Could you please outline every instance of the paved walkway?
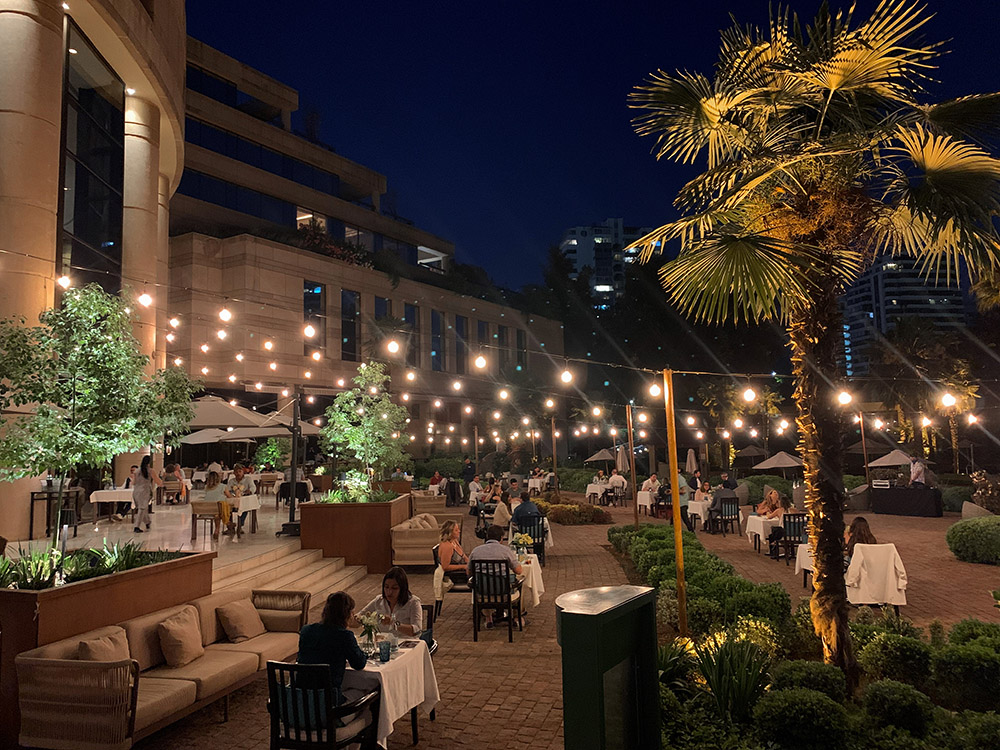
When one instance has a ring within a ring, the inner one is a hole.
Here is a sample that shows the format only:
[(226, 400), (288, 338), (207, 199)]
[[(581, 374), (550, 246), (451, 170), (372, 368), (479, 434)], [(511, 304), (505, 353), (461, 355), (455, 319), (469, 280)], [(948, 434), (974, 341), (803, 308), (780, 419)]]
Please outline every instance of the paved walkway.
[[(553, 526), (554, 545), (543, 573), (545, 592), (539, 606), (528, 612), (528, 623), (523, 634), (515, 631), (513, 645), (507, 642), (507, 629), (482, 630), (478, 644), (472, 641), (471, 595), (456, 593), (446, 595), (441, 618), (435, 624), (435, 636), (440, 645), (434, 660), (441, 698), (435, 722), (420, 716), (420, 747), (453, 750), (477, 750), (494, 745), (517, 750), (563, 750), (561, 655), (556, 639), (554, 600), (559, 594), (576, 589), (627, 582), (621, 567), (605, 548), (608, 526)], [(232, 695), (229, 723), (221, 723), (221, 705), (210, 706), (136, 745), (144, 750), (184, 748), (211, 750), (267, 748), (269, 735), (266, 707), (266, 677)], [(349, 590), (360, 608), (378, 593), (382, 576), (370, 575)], [(411, 586), (423, 602), (433, 602), (430, 568), (411, 572)], [(398, 720), (388, 745), (390, 749), (411, 747), (409, 719)], [(309, 619), (317, 620), (322, 603), (317, 601)], [(466, 548), (475, 538), (466, 522)]]

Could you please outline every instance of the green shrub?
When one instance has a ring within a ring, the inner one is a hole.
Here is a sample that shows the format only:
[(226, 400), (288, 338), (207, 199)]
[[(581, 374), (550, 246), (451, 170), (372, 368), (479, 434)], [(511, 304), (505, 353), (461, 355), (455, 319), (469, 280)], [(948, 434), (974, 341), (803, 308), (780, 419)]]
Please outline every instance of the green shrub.
[(920, 640), (923, 635), (922, 629), (916, 626), (909, 620), (897, 614), (890, 608), (886, 608), (879, 614), (869, 608), (862, 608), (855, 619), (849, 625), (850, 631), (858, 653), (879, 633), (890, 633)]
[(950, 473), (941, 473), (936, 475), (940, 485), (965, 486), (973, 487), (973, 479), (967, 475)]
[(947, 511), (960, 512), (964, 502), (972, 502), (972, 496), (975, 490), (972, 486), (941, 486), (942, 500), (943, 509)]
[(926, 734), (933, 715), (933, 706), (929, 698), (910, 685), (892, 680), (884, 680), (870, 684), (864, 693), (863, 704), (865, 712), (875, 725), (880, 727), (894, 726), (907, 731), (914, 736), (922, 737)]
[(675, 589), (670, 588), (662, 585), (658, 590), (657, 594), (656, 611), (656, 618), (657, 622), (660, 627), (672, 629), (676, 630), (679, 626), (678, 602)]
[(968, 645), (982, 647), (1000, 655), (1000, 637), (992, 636), (981, 636), (968, 642)]
[(954, 710), (967, 709), (981, 711), (996, 710), (1000, 705), (1000, 655), (982, 646), (970, 645), (949, 645), (935, 653), (932, 660), (934, 681), (933, 686), (934, 694), (942, 704)]
[(847, 697), (845, 674), (835, 666), (819, 662), (800, 660), (781, 662), (775, 665), (771, 672), (773, 689), (778, 690), (797, 688), (805, 688), (822, 693), (838, 703), (843, 704)]
[(703, 597), (690, 597), (687, 602), (687, 616), (690, 630), (695, 633), (708, 633), (724, 623), (725, 615), (722, 606), (716, 601)]
[(861, 475), (854, 475), (844, 474), (843, 479), (845, 490), (848, 492), (866, 483), (867, 481), (865, 477)]
[(984, 622), (974, 618), (967, 618), (953, 625), (949, 635), (949, 642), (954, 645), (962, 645), (981, 637), (1000, 638), (1000, 624)]
[(695, 667), (694, 651), (690, 640), (678, 638), (658, 647), (657, 658), (658, 680), (678, 695), (686, 695), (690, 689), (689, 677)]
[(747, 722), (757, 702), (766, 690), (770, 682), (768, 672), (771, 659), (765, 651), (750, 641), (723, 640), (698, 647), (696, 658), (697, 666), (713, 699), (718, 717), (725, 724), (741, 724)]
[(563, 525), (608, 524), (613, 523), (613, 517), (601, 506), (586, 504), (564, 503), (552, 504), (540, 499), (535, 501), (541, 513), (547, 517), (551, 522)]
[(939, 620), (935, 619), (928, 627), (929, 642), (933, 650), (945, 646), (947, 641), (944, 625)]
[(587, 486), (591, 481), (597, 470), (588, 468), (578, 469), (565, 469), (561, 468), (558, 470), (559, 488), (566, 491), (571, 492), (584, 493)]
[(737, 615), (752, 615), (766, 619), (777, 625), (782, 625), (789, 619), (791, 612), (791, 600), (789, 595), (782, 585), (778, 583), (768, 583), (755, 586), (753, 590), (737, 592), (730, 601), (730, 609)]
[(719, 722), (711, 708), (707, 695), (695, 696), (694, 699), (681, 702), (673, 692), (662, 685), (660, 689), (661, 747), (666, 750), (762, 750), (761, 746), (744, 735), (741, 728), (727, 726)]
[(782, 477), (774, 475), (754, 475), (746, 477), (743, 481), (749, 486), (749, 502), (754, 505), (758, 504), (763, 500), (764, 492), (764, 485), (768, 485), (777, 490), (785, 498), (790, 502), (792, 493), (792, 485), (791, 481)]
[(759, 700), (754, 711), (754, 722), (757, 734), (764, 744), (772, 743), (775, 747), (791, 750), (841, 750), (846, 747), (847, 733), (847, 714), (845, 708), (821, 692), (805, 688), (795, 688), (772, 691)]
[(444, 456), (438, 456), (414, 463), (414, 476), (418, 478), (430, 478), (437, 470), (443, 477), (453, 477), (457, 478), (461, 477), (464, 456), (456, 454)]
[(931, 667), (931, 648), (920, 640), (890, 633), (879, 633), (859, 652), (858, 661), (868, 675), (874, 680), (896, 680), (919, 686), (923, 685), (930, 675)]
[(955, 749), (968, 750), (995, 750), (1000, 747), (1000, 715), (993, 713), (980, 713), (967, 711), (958, 715), (954, 727), (950, 730)]
[(960, 560), (968, 562), (998, 565), (1000, 561), (1000, 516), (968, 518), (954, 524), (947, 530), (946, 541), (953, 554)]

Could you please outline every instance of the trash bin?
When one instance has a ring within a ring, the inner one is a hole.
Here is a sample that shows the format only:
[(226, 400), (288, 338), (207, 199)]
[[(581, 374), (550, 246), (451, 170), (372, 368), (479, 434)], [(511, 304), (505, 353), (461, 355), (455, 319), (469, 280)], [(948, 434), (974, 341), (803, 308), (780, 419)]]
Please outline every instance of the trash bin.
[(649, 587), (625, 585), (586, 589), (565, 593), (556, 599), (558, 641), (562, 649), (564, 724), (564, 747), (568, 750), (660, 750), (659, 695), (656, 654), (655, 590)]

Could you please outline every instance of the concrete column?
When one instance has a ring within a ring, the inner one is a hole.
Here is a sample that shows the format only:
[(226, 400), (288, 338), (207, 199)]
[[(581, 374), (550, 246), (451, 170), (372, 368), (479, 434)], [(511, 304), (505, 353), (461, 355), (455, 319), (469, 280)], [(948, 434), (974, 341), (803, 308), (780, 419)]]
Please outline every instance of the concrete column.
[(166, 365), (166, 341), (164, 337), (168, 328), (168, 321), (170, 316), (169, 303), (170, 296), (169, 283), (169, 179), (161, 174), (158, 179), (157, 263), (157, 276), (156, 281), (158, 285), (155, 295), (156, 312), (156, 335), (154, 349), (153, 366), (157, 369), (163, 369)]
[[(57, 211), (62, 194), (59, 184), (63, 61), (63, 10), (56, 0), (0, 0), (0, 181), (0, 261), (0, 318), (24, 316), (28, 325), (37, 325), (37, 315), (54, 304), (55, 264), (58, 241)], [(0, 536), (13, 540), (27, 539), (30, 490), (39, 489), (38, 480), (34, 478), (0, 484)], [(35, 536), (44, 536), (44, 507), (40, 502), (35, 508)]]

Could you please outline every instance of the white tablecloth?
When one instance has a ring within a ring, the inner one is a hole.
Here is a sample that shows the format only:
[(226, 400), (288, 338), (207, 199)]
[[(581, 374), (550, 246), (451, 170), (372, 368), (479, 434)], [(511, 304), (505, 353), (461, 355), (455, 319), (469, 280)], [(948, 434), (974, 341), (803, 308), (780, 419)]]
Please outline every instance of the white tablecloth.
[[(192, 482), (206, 482), (208, 473), (207, 471), (194, 471), (192, 478)], [(221, 481), (227, 481), (232, 471), (226, 471), (222, 472)]]
[(746, 519), (746, 533), (750, 542), (753, 543), (755, 535), (766, 540), (772, 529), (782, 524), (781, 518), (768, 519), (760, 515), (749, 515)]
[(522, 564), (522, 602), (524, 608), (539, 606), (541, 595), (545, 592), (542, 576), (542, 567), (537, 556), (529, 553)]
[(261, 506), (260, 498), (258, 494), (252, 494), (250, 495), (244, 495), (240, 497), (230, 499), (230, 503), (234, 510), (238, 510), (240, 513), (254, 510), (258, 510)]
[(796, 575), (804, 571), (812, 572), (814, 568), (813, 558), (809, 543), (797, 545), (796, 552), (795, 571)]
[(592, 483), (587, 485), (586, 492), (586, 496), (594, 495), (601, 496), (609, 489), (609, 485), (605, 484)]
[(400, 648), (387, 663), (369, 660), (363, 670), (347, 669), (342, 684), (342, 688), (356, 688), (365, 690), (377, 686), (381, 688), (381, 694), (377, 735), (379, 743), (385, 747), (386, 740), (393, 730), (393, 723), (408, 714), (413, 707), (421, 707), (427, 714), (436, 706), (440, 698), (434, 668), (426, 643), (419, 639), (413, 648)]
[(115, 489), (113, 490), (100, 490), (92, 492), (89, 499), (90, 503), (128, 502), (131, 503), (132, 499), (132, 489)]
[(545, 489), (547, 484), (547, 480), (543, 478), (529, 478), (527, 481), (528, 491), (535, 490), (541, 492)]
[(646, 491), (639, 491), (637, 494), (637, 504), (639, 508), (646, 507), (648, 512), (652, 512), (653, 502), (652, 492)]
[(705, 529), (705, 524), (708, 518), (708, 510), (711, 504), (710, 500), (697, 501), (691, 500), (688, 505), (688, 515), (696, 514), (701, 520), (702, 528)]

